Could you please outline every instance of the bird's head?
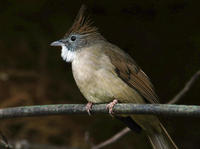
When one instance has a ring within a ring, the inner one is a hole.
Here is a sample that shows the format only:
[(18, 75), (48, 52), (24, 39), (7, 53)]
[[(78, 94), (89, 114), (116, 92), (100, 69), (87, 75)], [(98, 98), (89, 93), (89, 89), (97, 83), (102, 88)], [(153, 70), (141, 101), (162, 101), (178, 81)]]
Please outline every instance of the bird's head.
[(82, 50), (86, 47), (92, 46), (94, 44), (100, 40), (104, 40), (104, 39), (100, 34), (95, 26), (92, 26), (92, 23), (87, 16), (87, 19), (84, 15), (85, 7), (86, 6), (82, 5), (76, 18), (74, 23), (70, 29), (65, 35), (63, 38), (57, 41), (51, 43), (51, 46), (61, 46), (62, 48), (61, 52), (61, 56), (63, 59), (64, 60), (68, 62), (72, 62), (75, 57), (76, 53), (81, 50)]

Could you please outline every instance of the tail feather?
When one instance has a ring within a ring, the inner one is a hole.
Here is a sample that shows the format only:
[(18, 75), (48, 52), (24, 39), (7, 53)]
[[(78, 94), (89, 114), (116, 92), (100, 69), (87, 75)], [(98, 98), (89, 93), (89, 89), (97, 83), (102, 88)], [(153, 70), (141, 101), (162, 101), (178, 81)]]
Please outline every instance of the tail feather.
[(178, 149), (178, 148), (171, 138), (162, 124), (160, 122), (160, 126), (161, 130), (160, 128), (161, 131), (158, 132), (157, 130), (157, 132), (153, 131), (148, 133), (148, 137), (150, 141), (150, 142), (152, 145), (153, 149)]

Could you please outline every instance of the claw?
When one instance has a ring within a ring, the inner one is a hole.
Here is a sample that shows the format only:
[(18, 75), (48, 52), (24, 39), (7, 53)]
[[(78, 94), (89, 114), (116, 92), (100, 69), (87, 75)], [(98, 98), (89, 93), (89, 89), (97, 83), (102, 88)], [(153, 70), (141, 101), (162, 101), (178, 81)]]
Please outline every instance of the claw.
[(114, 111), (113, 113), (113, 108), (118, 102), (117, 98), (116, 100), (115, 98), (113, 101), (106, 105), (106, 107), (109, 111), (109, 113), (113, 118)]
[(89, 116), (91, 116), (91, 112), (90, 112), (92, 108), (93, 103), (92, 102), (88, 102), (86, 106), (86, 111), (88, 112)]

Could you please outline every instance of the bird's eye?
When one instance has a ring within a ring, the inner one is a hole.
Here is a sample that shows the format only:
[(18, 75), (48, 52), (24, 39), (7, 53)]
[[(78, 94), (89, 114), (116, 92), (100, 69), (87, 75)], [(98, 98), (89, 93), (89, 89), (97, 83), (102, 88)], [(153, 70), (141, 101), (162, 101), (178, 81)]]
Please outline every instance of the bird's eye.
[(71, 41), (75, 41), (76, 40), (76, 36), (71, 36)]

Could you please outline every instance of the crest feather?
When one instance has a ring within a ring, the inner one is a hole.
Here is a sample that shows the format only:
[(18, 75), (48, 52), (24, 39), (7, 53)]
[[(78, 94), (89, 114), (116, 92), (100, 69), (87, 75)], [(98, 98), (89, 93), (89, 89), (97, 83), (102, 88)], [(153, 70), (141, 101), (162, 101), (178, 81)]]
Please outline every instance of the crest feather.
[(96, 33), (97, 33), (98, 29), (96, 27), (92, 26), (93, 22), (89, 19), (89, 17), (84, 16), (85, 10), (86, 10), (86, 6), (84, 5), (82, 5), (78, 13), (72, 26), (66, 34), (65, 36), (67, 36), (71, 33), (87, 34)]

